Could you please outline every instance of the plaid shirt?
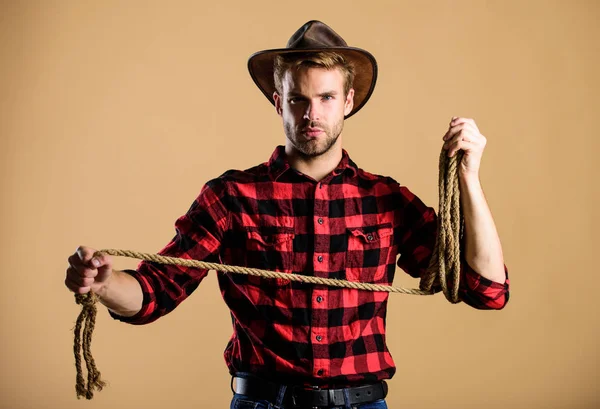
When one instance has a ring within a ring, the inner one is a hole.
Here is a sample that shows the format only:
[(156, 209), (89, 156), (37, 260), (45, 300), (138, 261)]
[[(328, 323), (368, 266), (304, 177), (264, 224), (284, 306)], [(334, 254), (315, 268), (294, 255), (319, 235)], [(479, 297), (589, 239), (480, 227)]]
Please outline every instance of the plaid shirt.
[[(435, 240), (437, 225), (435, 212), (407, 189), (390, 178), (371, 174), (357, 167), (345, 151), (337, 168), (319, 183), (291, 168), (286, 159), (284, 147), (279, 146), (268, 162), (244, 171), (230, 171), (207, 183), (187, 213), (176, 221), (176, 237), (159, 253), (164, 255), (238, 265), (305, 275), (391, 285), (397, 265), (413, 277), (419, 277), (428, 266)], [(391, 378), (396, 368), (386, 344), (385, 328), (388, 293), (333, 288), (294, 282), (283, 279), (268, 279), (236, 274), (218, 273), (218, 281), (222, 295), (231, 312), (233, 333), (224, 354), (230, 373), (249, 372), (270, 380), (310, 385), (345, 386)], [(113, 317), (134, 324), (149, 323), (168, 313), (193, 292), (209, 271), (142, 261), (136, 271), (128, 271), (140, 282), (144, 296), (142, 310), (133, 317)], [(464, 302), (478, 309), (502, 309), (508, 300), (508, 282), (499, 284), (480, 276), (463, 263), (460, 295)]]

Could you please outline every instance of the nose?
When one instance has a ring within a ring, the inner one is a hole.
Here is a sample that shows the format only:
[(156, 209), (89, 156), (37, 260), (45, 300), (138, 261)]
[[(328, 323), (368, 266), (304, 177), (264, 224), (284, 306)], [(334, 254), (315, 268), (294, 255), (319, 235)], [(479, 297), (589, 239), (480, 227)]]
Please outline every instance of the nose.
[(317, 121), (321, 118), (319, 113), (317, 104), (313, 102), (309, 102), (307, 105), (305, 113), (303, 118), (312, 121)]

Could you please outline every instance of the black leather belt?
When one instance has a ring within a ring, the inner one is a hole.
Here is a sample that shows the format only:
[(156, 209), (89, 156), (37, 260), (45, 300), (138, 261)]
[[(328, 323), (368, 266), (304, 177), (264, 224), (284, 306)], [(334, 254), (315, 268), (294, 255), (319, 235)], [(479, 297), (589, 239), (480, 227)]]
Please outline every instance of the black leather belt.
[[(345, 405), (344, 394), (344, 389), (308, 389), (302, 386), (288, 385), (286, 389), (283, 401), (284, 408), (317, 408), (341, 406)], [(265, 400), (276, 404), (281, 385), (267, 381), (252, 377), (248, 378), (234, 377), (235, 383), (234, 393), (246, 395), (253, 399), (260, 400)], [(384, 381), (379, 383), (347, 388), (351, 405), (367, 403), (386, 398), (387, 392), (387, 385)]]

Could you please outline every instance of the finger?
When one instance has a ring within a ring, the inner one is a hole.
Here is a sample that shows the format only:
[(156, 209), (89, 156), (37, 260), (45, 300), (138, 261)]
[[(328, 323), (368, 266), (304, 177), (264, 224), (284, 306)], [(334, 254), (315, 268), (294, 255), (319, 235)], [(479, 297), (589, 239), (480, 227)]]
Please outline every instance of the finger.
[(449, 128), (445, 135), (443, 139), (447, 141), (451, 139), (464, 128), (462, 124), (461, 125), (450, 127)]
[(71, 273), (67, 272), (67, 279), (73, 283), (77, 284), (80, 287), (88, 287), (95, 283), (93, 282), (95, 281), (93, 277), (83, 277), (79, 275), (75, 272), (75, 273), (71, 272)]
[(83, 246), (79, 246), (76, 251), (76, 255), (77, 254), (84, 265), (93, 266), (90, 263), (94, 255), (95, 251), (95, 250), (89, 247)]
[(472, 123), (470, 122), (461, 122), (450, 126), (449, 129), (456, 129), (454, 128), (463, 129), (467, 129), (475, 131), (478, 131), (477, 127)]
[(87, 270), (83, 273), (75, 268), (70, 266), (67, 270), (66, 275), (70, 280), (77, 284), (81, 286), (88, 286), (94, 283), (96, 277), (99, 271), (95, 270)]
[(474, 119), (470, 118), (458, 117), (453, 119), (450, 123), (450, 127), (462, 124), (467, 124), (471, 127), (478, 132), (479, 132), (477, 125)]
[(98, 270), (98, 274), (109, 274), (112, 269), (112, 257), (106, 254), (96, 253), (92, 259), (92, 263)]
[(453, 157), (458, 151), (462, 150), (466, 152), (470, 151), (474, 146), (473, 143), (465, 141), (459, 141), (459, 142), (452, 146), (448, 151), (448, 157)]
[(81, 260), (78, 255), (75, 254), (68, 258), (70, 266), (75, 273), (79, 276), (86, 277), (95, 277), (99, 272), (94, 268), (84, 264)]
[(77, 253), (75, 253), (68, 258), (68, 261), (69, 265), (74, 267), (83, 269), (84, 268), (89, 268), (89, 266), (82, 261), (80, 257)]
[(467, 132), (474, 134), (478, 134), (478, 131), (472, 124), (468, 123), (463, 123), (453, 126), (451, 126), (445, 136), (444, 140), (448, 140), (450, 139), (462, 131)]
[(449, 136), (446, 140), (450, 142), (456, 139), (463, 140), (476, 143), (485, 143), (485, 137), (480, 134), (478, 130), (473, 128), (473, 125), (465, 123), (453, 128), (449, 131)]
[(447, 149), (451, 147), (455, 144), (463, 140), (471, 142), (472, 140), (471, 136), (469, 132), (464, 130), (465, 129), (460, 129), (457, 133), (453, 135), (446, 141), (444, 145), (444, 149)]
[(65, 280), (65, 284), (68, 289), (75, 293), (79, 294), (83, 294), (88, 293), (91, 289), (91, 287), (82, 287), (78, 285), (71, 280), (67, 277)]
[(474, 119), (470, 118), (462, 117), (453, 117), (451, 121), (450, 122), (451, 125), (454, 125), (462, 123), (470, 123), (474, 125), (475, 123)]

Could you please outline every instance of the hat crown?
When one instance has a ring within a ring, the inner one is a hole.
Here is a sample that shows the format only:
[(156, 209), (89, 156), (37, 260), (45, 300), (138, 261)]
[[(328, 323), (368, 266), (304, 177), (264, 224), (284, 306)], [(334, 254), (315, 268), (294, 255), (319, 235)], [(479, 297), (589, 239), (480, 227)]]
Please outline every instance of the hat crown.
[(300, 49), (308, 49), (334, 47), (347, 47), (347, 43), (335, 31), (325, 24), (316, 20), (308, 22), (295, 32), (289, 40), (285, 48)]

